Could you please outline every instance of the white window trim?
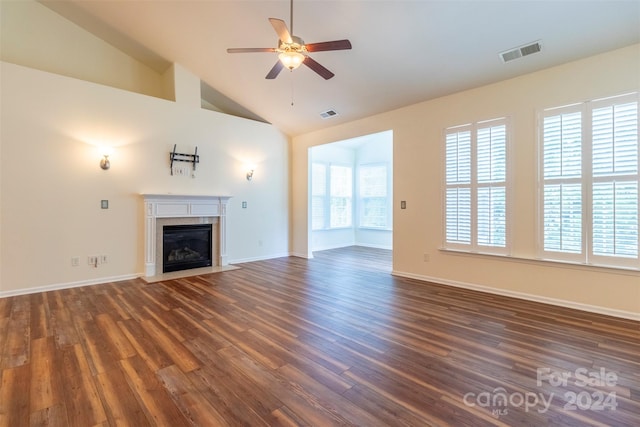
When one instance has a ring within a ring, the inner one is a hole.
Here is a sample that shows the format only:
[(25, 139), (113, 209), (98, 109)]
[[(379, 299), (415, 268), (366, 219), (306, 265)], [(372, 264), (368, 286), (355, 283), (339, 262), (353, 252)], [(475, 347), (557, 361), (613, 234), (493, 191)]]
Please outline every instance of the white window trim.
[[(446, 227), (447, 218), (446, 213), (446, 193), (448, 188), (446, 177), (446, 146), (441, 152), (441, 164), (443, 168), (441, 189), (442, 213), (442, 234), (441, 239), (442, 243), (441, 250), (469, 253), (504, 256), (510, 256), (512, 245), (512, 211), (513, 197), (512, 190), (513, 186), (512, 169), (512, 126), (510, 116), (490, 119), (444, 128), (441, 139), (446, 142), (446, 136), (451, 133), (461, 132), (467, 129), (471, 132), (471, 204), (472, 219), (471, 224), (471, 244), (464, 244), (447, 242)], [(505, 247), (480, 245), (477, 242), (477, 223), (478, 219), (477, 206), (477, 189), (482, 186), (477, 183), (477, 130), (483, 128), (501, 125), (505, 124), (506, 130), (505, 150), (506, 154), (505, 195), (506, 199), (505, 208), (505, 217), (506, 221), (505, 230)]]
[[(604, 98), (558, 107), (542, 109), (537, 112), (537, 170), (538, 176), (537, 183), (537, 239), (538, 255), (541, 260), (582, 264), (597, 267), (630, 269), (635, 270), (640, 269), (640, 254), (635, 258), (629, 258), (612, 256), (594, 255), (592, 242), (593, 226), (592, 220), (593, 212), (592, 199), (593, 183), (599, 180), (592, 175), (592, 113), (594, 109), (616, 104), (622, 104), (630, 102), (638, 102), (640, 107), (640, 97), (638, 92)], [(578, 180), (582, 185), (582, 240), (581, 253), (575, 254), (544, 250), (544, 164), (544, 131), (543, 126), (545, 117), (558, 115), (564, 112), (576, 112), (581, 111), (582, 117), (582, 177)], [(640, 173), (628, 177), (637, 179), (640, 188)], [(640, 144), (638, 144), (638, 157), (640, 160)], [(640, 123), (640, 108), (638, 108), (638, 119)]]

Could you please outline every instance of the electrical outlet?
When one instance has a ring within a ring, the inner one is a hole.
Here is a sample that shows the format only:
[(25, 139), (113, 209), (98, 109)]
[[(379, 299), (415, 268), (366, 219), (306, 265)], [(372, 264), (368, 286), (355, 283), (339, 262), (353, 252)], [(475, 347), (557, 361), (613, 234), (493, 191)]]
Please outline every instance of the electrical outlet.
[(80, 264), (80, 257), (76, 256), (75, 256), (71, 258), (71, 266), (76, 267), (78, 267)]
[(425, 254), (424, 252), (423, 257), (424, 262), (429, 262), (430, 260), (430, 255), (426, 253)]

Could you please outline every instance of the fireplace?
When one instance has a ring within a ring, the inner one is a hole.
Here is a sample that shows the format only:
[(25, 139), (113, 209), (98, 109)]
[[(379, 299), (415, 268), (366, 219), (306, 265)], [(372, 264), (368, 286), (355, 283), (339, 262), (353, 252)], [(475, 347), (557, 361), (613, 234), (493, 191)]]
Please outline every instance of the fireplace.
[(162, 264), (164, 273), (202, 267), (207, 267), (212, 265), (212, 224), (190, 224), (188, 225), (165, 225), (163, 228), (163, 253)]
[[(226, 213), (229, 196), (187, 195), (163, 194), (143, 194), (144, 206), (144, 254), (145, 268), (144, 277), (150, 280), (154, 280), (169, 271), (164, 269), (164, 263), (165, 253), (163, 240), (164, 228), (168, 226), (197, 225), (209, 226), (211, 230), (209, 257), (212, 262), (205, 268), (220, 269), (228, 268), (227, 249)], [(178, 255), (178, 257), (187, 258), (186, 252)], [(197, 249), (190, 248), (196, 252), (201, 252)], [(187, 267), (191, 269), (196, 267)]]

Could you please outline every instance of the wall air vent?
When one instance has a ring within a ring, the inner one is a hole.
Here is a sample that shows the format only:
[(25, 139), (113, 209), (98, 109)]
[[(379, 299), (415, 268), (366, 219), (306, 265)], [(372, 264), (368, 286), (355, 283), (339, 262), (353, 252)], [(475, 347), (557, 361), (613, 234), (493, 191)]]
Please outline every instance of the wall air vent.
[(335, 110), (331, 109), (325, 111), (320, 113), (320, 116), (324, 119), (326, 119), (337, 116), (338, 114)]
[(536, 53), (541, 51), (542, 46), (540, 40), (532, 43), (502, 52), (499, 54), (501, 58), (504, 63), (526, 56)]

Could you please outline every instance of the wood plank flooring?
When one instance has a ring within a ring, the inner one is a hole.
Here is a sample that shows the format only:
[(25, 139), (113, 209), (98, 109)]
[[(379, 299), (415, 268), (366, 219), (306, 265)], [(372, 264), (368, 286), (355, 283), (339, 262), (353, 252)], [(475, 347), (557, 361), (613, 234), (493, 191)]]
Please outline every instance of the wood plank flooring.
[(481, 426), (485, 425), (518, 426), (564, 425), (640, 426), (640, 323), (390, 276), (389, 251), (353, 247), (316, 253), (312, 261), (293, 257), (242, 264), (238, 270), (148, 284), (141, 279), (0, 299), (0, 426), (345, 426)]

